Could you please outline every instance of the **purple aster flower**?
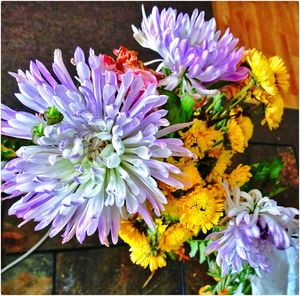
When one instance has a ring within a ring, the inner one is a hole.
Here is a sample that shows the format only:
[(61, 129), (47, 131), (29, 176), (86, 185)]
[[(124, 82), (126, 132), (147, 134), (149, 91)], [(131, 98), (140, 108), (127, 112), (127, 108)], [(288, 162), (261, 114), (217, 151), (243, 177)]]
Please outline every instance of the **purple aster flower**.
[(223, 277), (230, 271), (234, 273), (242, 271), (244, 265), (248, 264), (255, 269), (259, 275), (261, 271), (269, 272), (271, 267), (269, 254), (273, 247), (271, 243), (267, 240), (264, 240), (248, 235), (249, 224), (243, 222), (237, 225), (235, 221), (231, 220), (223, 231), (211, 233), (206, 239), (214, 239), (214, 241), (207, 246), (206, 251), (207, 255), (215, 251), (218, 252), (216, 259), (217, 264), (221, 267)]
[(157, 94), (155, 84), (146, 87), (142, 78), (129, 71), (118, 78), (114, 72), (105, 69), (102, 56), (96, 56), (92, 49), (87, 62), (82, 50), (77, 47), (74, 58), (77, 72), (78, 89), (71, 78), (63, 62), (60, 50), (55, 50), (54, 57), (53, 70), (58, 79), (54, 78), (40, 61), (30, 62), (30, 71), (11, 73), (17, 79), (20, 92), (16, 96), (26, 106), (35, 111), (36, 115), (25, 112), (17, 112), (2, 104), (2, 134), (18, 138), (33, 139), (34, 145), (21, 147), (17, 152), (17, 158), (8, 162), (2, 170), (3, 190), (10, 198), (20, 196), (19, 200), (10, 208), (9, 213), (25, 220), (21, 225), (31, 220), (38, 222), (34, 230), (39, 230), (51, 224), (50, 238), (64, 230), (62, 242), (68, 242), (75, 234), (80, 244), (88, 236), (98, 231), (101, 243), (108, 245), (107, 236), (111, 233), (113, 243), (117, 243), (120, 219), (130, 214), (139, 213), (150, 227), (154, 228), (150, 212), (146, 206), (146, 202), (152, 206), (156, 215), (160, 214), (166, 199), (158, 187), (156, 179), (179, 188), (184, 187), (175, 177), (182, 172), (175, 166), (159, 160), (171, 156), (193, 156), (191, 152), (182, 147), (183, 143), (178, 139), (160, 138), (171, 132), (187, 126), (187, 124), (176, 125), (167, 127), (169, 123), (164, 117), (167, 111), (160, 108), (168, 98)]
[(192, 89), (195, 88), (200, 94), (211, 95), (216, 94), (218, 90), (206, 90), (205, 85), (219, 80), (238, 81), (244, 79), (249, 71), (244, 67), (236, 67), (242, 58), (243, 48), (236, 49), (238, 39), (234, 38), (228, 28), (222, 38), (220, 31), (216, 31), (216, 23), (214, 18), (208, 21), (204, 21), (204, 12), (199, 13), (196, 8), (190, 18), (188, 14), (181, 13), (177, 15), (177, 11), (171, 8), (163, 9), (159, 14), (158, 7), (153, 7), (151, 14), (147, 17), (142, 5), (143, 18), (141, 26), (141, 30), (133, 26), (134, 38), (144, 47), (149, 48), (157, 52), (162, 58), (162, 62), (158, 68), (167, 67), (172, 73), (160, 82), (160, 85), (165, 86), (169, 90), (174, 90), (182, 81), (185, 90), (194, 95)]
[(288, 208), (277, 206), (277, 202), (267, 197), (263, 197), (260, 191), (255, 188), (248, 193), (242, 191), (237, 187), (234, 188), (232, 193), (229, 189), (228, 185), (225, 181), (223, 185), (226, 193), (225, 211), (230, 221), (224, 230), (220, 232), (210, 234), (206, 239), (217, 239), (207, 247), (207, 254), (217, 250), (217, 263), (222, 269), (223, 274), (226, 274), (231, 267), (233, 272), (239, 272), (246, 263), (256, 269), (259, 275), (261, 270), (266, 271), (270, 270), (269, 256), (270, 250), (275, 247), (278, 249), (286, 249), (293, 245), (292, 236), (298, 236), (298, 220), (294, 217), (299, 214), (298, 210), (294, 208)]

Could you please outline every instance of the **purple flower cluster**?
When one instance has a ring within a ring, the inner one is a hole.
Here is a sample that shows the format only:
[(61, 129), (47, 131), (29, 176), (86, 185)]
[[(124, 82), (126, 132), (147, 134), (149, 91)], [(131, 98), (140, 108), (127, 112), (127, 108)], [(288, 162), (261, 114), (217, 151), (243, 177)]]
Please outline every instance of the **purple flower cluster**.
[(219, 80), (238, 81), (244, 79), (248, 71), (245, 67), (238, 67), (243, 52), (243, 48), (235, 49), (239, 39), (234, 38), (228, 28), (222, 38), (220, 31), (216, 31), (216, 23), (214, 18), (208, 21), (204, 21), (204, 12), (199, 13), (196, 8), (190, 18), (188, 14), (181, 13), (177, 15), (177, 11), (171, 8), (163, 9), (159, 14), (158, 7), (153, 7), (151, 14), (147, 17), (142, 6), (143, 16), (141, 30), (133, 26), (134, 38), (144, 47), (149, 48), (157, 52), (162, 58), (162, 62), (159, 68), (166, 66), (172, 73), (159, 83), (164, 86), (169, 90), (174, 90), (182, 81), (185, 90), (193, 94), (193, 87), (199, 94), (214, 94), (218, 91), (205, 89), (205, 85)]
[(261, 271), (270, 271), (271, 265), (269, 255), (274, 247), (283, 250), (288, 248), (293, 244), (292, 235), (298, 235), (298, 221), (294, 217), (299, 214), (297, 209), (278, 206), (276, 201), (262, 196), (261, 192), (255, 189), (247, 193), (239, 190), (239, 188), (235, 188), (233, 194), (233, 199), (231, 199), (231, 194), (226, 183), (224, 187), (227, 193), (226, 204), (227, 208), (226, 211), (230, 221), (224, 230), (210, 234), (206, 239), (213, 239), (214, 241), (207, 246), (206, 253), (208, 254), (217, 250), (217, 264), (221, 267), (223, 276), (228, 273), (230, 269), (234, 272), (238, 272), (242, 270), (244, 265), (248, 263), (256, 270), (259, 275)]
[[(171, 156), (192, 156), (191, 152), (184, 148), (181, 140), (161, 137), (188, 125), (184, 124), (167, 127), (169, 123), (164, 117), (168, 111), (158, 108), (166, 103), (167, 97), (158, 95), (155, 84), (146, 87), (141, 76), (129, 71), (118, 77), (114, 72), (106, 69), (102, 56), (97, 56), (92, 49), (87, 61), (82, 50), (77, 47), (74, 58), (77, 72), (77, 88), (63, 63), (61, 50), (55, 50), (53, 68), (57, 78), (53, 77), (40, 61), (30, 62), (30, 71), (11, 73), (18, 81), (20, 93), (16, 94), (18, 100), (37, 114), (17, 112), (2, 104), (2, 134), (17, 138), (33, 140), (33, 145), (21, 147), (17, 152), (17, 158), (8, 162), (2, 170), (3, 190), (10, 198), (21, 197), (10, 209), (8, 213), (24, 219), (23, 224), (31, 220), (38, 222), (34, 230), (39, 230), (51, 225), (51, 237), (64, 230), (62, 242), (68, 242), (75, 234), (80, 244), (88, 236), (98, 231), (101, 243), (108, 245), (107, 236), (111, 233), (113, 243), (117, 243), (120, 218), (126, 218), (127, 214), (139, 213), (150, 227), (154, 227), (151, 216), (146, 206), (146, 202), (153, 207), (154, 211), (158, 216), (167, 200), (159, 189), (156, 179), (179, 188), (183, 186), (175, 177), (182, 172), (177, 167), (159, 160)], [(56, 115), (56, 120), (49, 122), (51, 111)]]

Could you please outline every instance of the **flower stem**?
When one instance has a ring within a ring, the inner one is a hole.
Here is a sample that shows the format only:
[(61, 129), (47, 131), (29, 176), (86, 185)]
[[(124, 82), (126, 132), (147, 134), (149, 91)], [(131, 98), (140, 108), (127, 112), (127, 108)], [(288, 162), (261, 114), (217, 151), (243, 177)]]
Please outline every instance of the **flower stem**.
[(224, 95), (223, 93), (222, 93), (218, 95), (208, 107), (206, 110), (206, 114), (207, 113), (215, 106), (218, 101), (219, 103), (220, 98), (221, 100)]
[(8, 270), (25, 259), (41, 245), (43, 244), (48, 237), (51, 230), (50, 228), (49, 231), (43, 236), (39, 242), (38, 242), (30, 249), (24, 254), (9, 264), (4, 267), (1, 271), (1, 274), (5, 273)]
[(220, 116), (219, 120), (220, 119), (223, 119), (226, 114), (241, 102), (245, 99), (245, 97), (247, 94), (247, 92), (254, 84), (255, 83), (254, 80), (251, 80), (248, 84), (239, 91), (232, 99), (233, 100), (239, 99), (237, 101), (228, 107), (228, 109), (224, 110), (221, 114), (221, 111), (220, 111), (213, 116), (212, 119), (213, 120), (214, 120)]
[(142, 288), (145, 288), (153, 277), (155, 273), (155, 271), (153, 271), (147, 279), (143, 285)]

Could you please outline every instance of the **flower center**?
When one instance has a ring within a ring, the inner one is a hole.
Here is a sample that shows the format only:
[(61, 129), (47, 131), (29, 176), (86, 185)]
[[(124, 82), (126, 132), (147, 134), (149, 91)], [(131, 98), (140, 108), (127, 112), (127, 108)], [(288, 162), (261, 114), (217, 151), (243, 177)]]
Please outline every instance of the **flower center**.
[(101, 151), (107, 146), (108, 142), (95, 137), (96, 138), (91, 138), (88, 142), (88, 156), (87, 156), (89, 160), (92, 160), (100, 155)]

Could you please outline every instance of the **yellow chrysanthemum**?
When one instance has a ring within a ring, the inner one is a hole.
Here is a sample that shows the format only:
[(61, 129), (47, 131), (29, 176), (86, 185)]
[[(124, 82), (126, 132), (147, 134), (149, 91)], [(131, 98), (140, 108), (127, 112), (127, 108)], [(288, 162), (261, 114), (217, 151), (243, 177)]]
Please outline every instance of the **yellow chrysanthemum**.
[(182, 167), (180, 167), (181, 171), (185, 174), (180, 176), (179, 175), (178, 179), (190, 183), (190, 185), (189, 186), (185, 186), (185, 190), (189, 189), (197, 185), (197, 186), (201, 186), (201, 187), (205, 185), (205, 182), (201, 177), (197, 169), (193, 163), (191, 164), (189, 164)]
[(163, 252), (159, 250), (152, 250), (150, 246), (150, 244), (146, 237), (145, 237), (137, 243), (135, 245), (131, 247), (129, 251), (131, 252), (130, 257), (132, 262), (145, 268), (149, 267), (151, 271), (152, 272), (156, 270), (165, 266), (166, 266), (166, 254)]
[(252, 73), (257, 84), (259, 86), (270, 95), (276, 95), (278, 92), (276, 85), (275, 77), (271, 67), (268, 61), (268, 60), (262, 53), (255, 49), (252, 49), (248, 55), (247, 60), (251, 68)]
[(135, 223), (132, 221), (127, 221), (123, 220), (122, 222), (121, 220), (120, 226), (119, 235), (122, 240), (131, 246), (138, 244), (146, 238), (145, 234), (141, 232), (135, 227)]
[(164, 207), (165, 208), (163, 212), (162, 213), (163, 216), (168, 217), (169, 217), (174, 220), (179, 220), (181, 215), (182, 208), (182, 204), (179, 201), (179, 199), (172, 197), (174, 196), (170, 196), (167, 198), (168, 202)]
[(243, 113), (243, 109), (239, 106), (237, 107), (236, 107), (230, 111), (230, 116), (233, 117), (234, 117), (234, 119), (241, 128), (245, 138), (245, 147), (248, 147), (248, 142), (252, 136), (253, 134), (254, 127), (252, 122), (250, 118), (248, 116), (244, 116)]
[(234, 154), (234, 152), (230, 150), (224, 150), (218, 159), (214, 167), (210, 173), (206, 178), (206, 181), (212, 183), (210, 182), (214, 182), (218, 183), (222, 181), (222, 178), (224, 173), (227, 168), (231, 163), (231, 159)]
[(172, 225), (164, 232), (159, 241), (159, 245), (160, 249), (167, 252), (174, 251), (178, 250), (186, 240), (187, 240), (191, 237), (193, 233), (183, 225), (179, 223), (177, 223)]
[(245, 144), (246, 140), (242, 129), (235, 119), (231, 119), (227, 122), (228, 132), (228, 137), (230, 141), (231, 147), (234, 151), (241, 153), (243, 153), (245, 148)]
[(251, 120), (248, 116), (244, 116), (242, 115), (238, 117), (237, 116), (236, 120), (239, 125), (241, 128), (245, 138), (245, 142), (244, 146), (247, 147), (248, 147), (248, 142), (251, 138), (253, 134), (254, 126)]
[(275, 129), (278, 127), (280, 122), (281, 122), (284, 110), (284, 103), (282, 97), (279, 95), (275, 95), (277, 96), (272, 96), (269, 101), (269, 104), (266, 105), (265, 110), (265, 118), (261, 121), (263, 126), (266, 122), (267, 123), (270, 130)]
[(247, 100), (248, 103), (257, 103), (257, 101), (264, 104), (268, 104), (269, 102), (270, 95), (267, 92), (260, 88), (255, 88), (251, 94), (250, 92), (250, 97), (255, 99), (253, 100)]
[(224, 204), (222, 200), (216, 199), (210, 193), (208, 189), (204, 188), (196, 188), (195, 190), (184, 197), (181, 200), (183, 203), (182, 215), (180, 221), (184, 225), (189, 229), (191, 229), (196, 235), (201, 229), (204, 234), (205, 233), (218, 223), (219, 219), (223, 214)]
[(250, 172), (251, 168), (250, 166), (239, 164), (231, 173), (229, 176), (228, 181), (229, 185), (232, 187), (236, 186), (240, 187), (242, 186), (249, 181), (252, 175)]
[(223, 134), (219, 130), (215, 130), (214, 127), (207, 127), (206, 121), (196, 120), (191, 127), (187, 132), (179, 132), (180, 136), (184, 143), (186, 148), (190, 150), (195, 154), (201, 159), (205, 156), (206, 151), (210, 150), (219, 149), (222, 147), (222, 143), (218, 144), (217, 146), (213, 147), (216, 142), (221, 142), (223, 139)]
[(290, 75), (289, 75), (286, 67), (281, 57), (277, 56), (276, 56), (269, 58), (269, 63), (272, 70), (274, 74), (275, 78), (275, 83), (279, 91), (284, 93), (287, 92), (290, 86), (289, 79), (290, 79)]
[(225, 195), (226, 195), (224, 188), (221, 184), (216, 183), (212, 185), (208, 185), (207, 188), (209, 191), (209, 193), (214, 199), (223, 200), (225, 199)]

